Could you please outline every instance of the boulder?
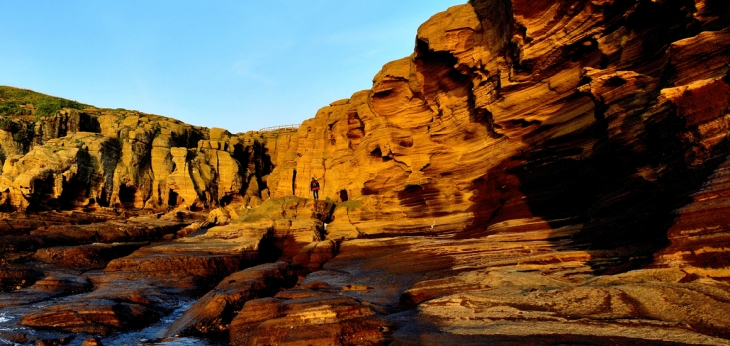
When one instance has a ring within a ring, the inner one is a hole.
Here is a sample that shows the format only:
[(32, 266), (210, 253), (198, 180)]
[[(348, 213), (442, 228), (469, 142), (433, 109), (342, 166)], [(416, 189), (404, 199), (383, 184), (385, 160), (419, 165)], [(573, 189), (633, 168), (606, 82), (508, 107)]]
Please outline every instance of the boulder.
[(246, 303), (230, 325), (230, 345), (280, 344), (281, 345), (317, 344), (351, 344), (384, 345), (389, 342), (389, 324), (379, 319), (373, 309), (351, 298), (310, 290), (289, 290), (278, 294), (272, 298), (253, 300)]
[(245, 269), (234, 273), (223, 279), (216, 287), (201, 298), (168, 328), (164, 335), (169, 336), (191, 334), (219, 334), (227, 332), (228, 326), (236, 312), (241, 310), (244, 304), (250, 300), (274, 295), (281, 289), (293, 286), (297, 280), (285, 262), (278, 262), (270, 264), (265, 264)]

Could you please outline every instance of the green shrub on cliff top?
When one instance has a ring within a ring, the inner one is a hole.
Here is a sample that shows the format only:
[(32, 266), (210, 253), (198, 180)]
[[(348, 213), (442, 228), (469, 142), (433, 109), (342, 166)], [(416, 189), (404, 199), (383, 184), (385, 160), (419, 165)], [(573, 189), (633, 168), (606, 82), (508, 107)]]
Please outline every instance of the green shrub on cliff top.
[(36, 108), (35, 116), (37, 120), (41, 117), (53, 115), (59, 112), (63, 108), (83, 109), (84, 106), (78, 102), (64, 99), (49, 99), (45, 100), (41, 100), (35, 104)]
[[(57, 114), (60, 109), (64, 108), (83, 109), (87, 105), (74, 101), (47, 95), (28, 90), (5, 86), (0, 86), (0, 116), (23, 115), (27, 115), (34, 114), (37, 120), (41, 117)], [(32, 105), (36, 112), (31, 112), (30, 107), (26, 108), (24, 106)]]
[(18, 102), (12, 101), (4, 102), (0, 101), (0, 115), (4, 116), (7, 115), (24, 115), (31, 114), (30, 110), (21, 108)]

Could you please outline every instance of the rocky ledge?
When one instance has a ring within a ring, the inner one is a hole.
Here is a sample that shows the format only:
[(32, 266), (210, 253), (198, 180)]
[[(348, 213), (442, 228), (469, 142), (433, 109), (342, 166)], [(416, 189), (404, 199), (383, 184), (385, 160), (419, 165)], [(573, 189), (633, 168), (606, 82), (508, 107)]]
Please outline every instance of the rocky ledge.
[[(43, 114), (35, 104), (48, 96), (6, 87), (0, 90), (1, 121), (0, 232), (0, 343), (92, 343), (169, 342), (296, 345), (589, 344), (730, 344), (730, 205), (728, 125), (730, 118), (730, 3), (706, 0), (592, 0), (566, 1), (475, 0), (435, 15), (418, 29), (413, 55), (384, 65), (369, 89), (330, 104), (295, 130), (240, 133), (191, 126), (169, 118), (132, 111), (100, 109), (67, 101), (55, 113)], [(312, 200), (307, 187), (312, 176), (320, 180), (322, 200)]]

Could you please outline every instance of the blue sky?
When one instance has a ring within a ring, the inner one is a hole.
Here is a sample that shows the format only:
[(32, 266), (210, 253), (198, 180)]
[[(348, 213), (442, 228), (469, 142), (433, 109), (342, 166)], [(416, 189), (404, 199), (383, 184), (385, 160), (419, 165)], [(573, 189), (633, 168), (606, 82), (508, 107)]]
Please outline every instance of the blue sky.
[(373, 77), (386, 62), (412, 54), (417, 27), (434, 14), (466, 1), (446, 0), (290, 1), (276, 0), (252, 1), (134, 1), (25, 0), (4, 2), (0, 14), (0, 84), (25, 88), (105, 108), (124, 108), (173, 117), (195, 125), (226, 128), (236, 133), (270, 126), (297, 123), (314, 116), (317, 110), (333, 101), (348, 97), (355, 91), (371, 88)]

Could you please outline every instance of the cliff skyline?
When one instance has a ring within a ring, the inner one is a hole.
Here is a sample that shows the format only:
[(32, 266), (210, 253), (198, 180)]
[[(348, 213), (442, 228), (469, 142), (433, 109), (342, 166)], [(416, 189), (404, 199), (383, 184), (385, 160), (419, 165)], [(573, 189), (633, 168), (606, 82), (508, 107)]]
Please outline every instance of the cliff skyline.
[(0, 52), (0, 84), (29, 89), (106, 108), (123, 108), (169, 116), (197, 126), (222, 127), (234, 132), (243, 132), (276, 125), (299, 123), (333, 100), (344, 98), (353, 92), (371, 87), (372, 76), (388, 61), (410, 55), (417, 26), (436, 12), (466, 1), (440, 0), (426, 3), (408, 0), (395, 3), (381, 0), (344, 3), (328, 0), (308, 4), (296, 2), (243, 2), (224, 0), (209, 4), (186, 1), (132, 2), (121, 4), (106, 2), (90, 4), (84, 1), (73, 0), (62, 4), (47, 2), (42, 5), (23, 2), (8, 4), (0, 15), (3, 48)]
[[(224, 129), (193, 126), (171, 118), (123, 109), (104, 109), (10, 88), (0, 89), (6, 105), (0, 135), (3, 163), (0, 186), (2, 270), (0, 339), (13, 343), (57, 342), (123, 344), (143, 339), (154, 343), (324, 345), (561, 344), (727, 344), (730, 337), (730, 257), (728, 121), (730, 117), (730, 3), (706, 0), (592, 0), (578, 1), (476, 0), (437, 13), (419, 27), (412, 55), (385, 64), (373, 78), (373, 87), (332, 102), (296, 128), (234, 134)], [(311, 178), (319, 181), (318, 200), (311, 191)]]

